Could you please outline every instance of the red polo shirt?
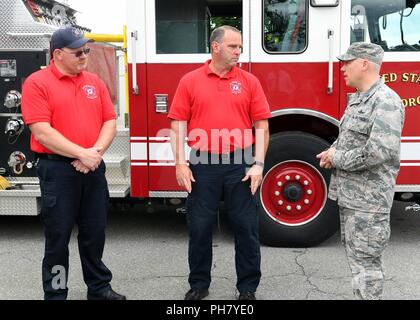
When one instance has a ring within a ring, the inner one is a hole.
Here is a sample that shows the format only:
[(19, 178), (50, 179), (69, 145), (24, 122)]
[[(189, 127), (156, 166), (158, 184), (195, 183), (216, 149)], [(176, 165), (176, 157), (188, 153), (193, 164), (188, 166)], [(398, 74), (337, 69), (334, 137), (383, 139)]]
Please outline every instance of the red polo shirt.
[(172, 103), (168, 117), (175, 120), (188, 122), (188, 145), (193, 148), (214, 153), (220, 153), (250, 146), (255, 142), (252, 133), (252, 126), (255, 121), (267, 119), (271, 117), (270, 109), (266, 98), (259, 81), (255, 76), (235, 66), (225, 77), (220, 77), (210, 70), (209, 65), (211, 61), (207, 61), (205, 65), (187, 74), (181, 79)]
[[(92, 148), (97, 140), (104, 122), (116, 119), (114, 107), (105, 84), (97, 75), (87, 72), (83, 72), (73, 78), (60, 73), (52, 60), (47, 68), (34, 73), (24, 81), (22, 97), (22, 113), (26, 124), (30, 125), (39, 122), (47, 122), (69, 140), (78, 145), (85, 148)], [(32, 134), (31, 139), (31, 150), (38, 153), (53, 153), (36, 141)]]

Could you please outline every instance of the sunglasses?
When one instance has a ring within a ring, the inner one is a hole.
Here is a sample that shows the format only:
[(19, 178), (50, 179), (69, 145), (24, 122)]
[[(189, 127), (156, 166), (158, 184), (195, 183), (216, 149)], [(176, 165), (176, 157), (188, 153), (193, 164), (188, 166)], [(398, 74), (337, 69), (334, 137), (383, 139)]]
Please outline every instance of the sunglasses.
[(89, 54), (91, 49), (90, 48), (86, 48), (75, 52), (69, 52), (62, 49), (59, 49), (59, 50), (69, 54), (73, 54), (76, 58), (80, 58), (83, 54), (87, 55)]

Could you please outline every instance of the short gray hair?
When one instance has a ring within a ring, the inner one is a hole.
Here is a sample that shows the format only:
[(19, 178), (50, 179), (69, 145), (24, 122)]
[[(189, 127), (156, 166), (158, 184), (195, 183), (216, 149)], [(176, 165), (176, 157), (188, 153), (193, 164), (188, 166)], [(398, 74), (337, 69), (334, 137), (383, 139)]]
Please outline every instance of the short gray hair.
[(222, 42), (225, 35), (226, 31), (232, 31), (241, 34), (241, 31), (236, 28), (232, 26), (226, 25), (225, 25), (215, 29), (212, 33), (210, 37), (210, 45), (214, 42), (218, 42), (218, 43)]
[(375, 72), (380, 73), (381, 69), (381, 65), (378, 64), (374, 62), (369, 61), (369, 63), (370, 63), (372, 67)]

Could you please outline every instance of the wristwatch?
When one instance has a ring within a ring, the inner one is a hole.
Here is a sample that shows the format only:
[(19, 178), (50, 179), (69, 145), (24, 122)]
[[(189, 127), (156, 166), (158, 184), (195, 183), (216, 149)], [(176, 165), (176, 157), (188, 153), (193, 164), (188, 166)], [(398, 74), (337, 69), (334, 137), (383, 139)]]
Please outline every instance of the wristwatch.
[(254, 164), (255, 165), (256, 165), (262, 168), (263, 170), (264, 168), (264, 162), (259, 161), (255, 161)]

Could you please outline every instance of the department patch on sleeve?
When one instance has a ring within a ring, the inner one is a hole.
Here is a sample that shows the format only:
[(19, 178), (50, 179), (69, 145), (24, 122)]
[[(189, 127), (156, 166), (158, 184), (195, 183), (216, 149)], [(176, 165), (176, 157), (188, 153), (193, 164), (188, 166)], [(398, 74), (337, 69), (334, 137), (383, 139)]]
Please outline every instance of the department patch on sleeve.
[(92, 100), (97, 98), (97, 94), (95, 86), (87, 85), (83, 87), (83, 90), (86, 95), (87, 98)]
[(241, 94), (241, 91), (242, 87), (241, 83), (240, 83), (236, 81), (235, 81), (231, 83), (231, 86), (232, 94), (236, 95)]

